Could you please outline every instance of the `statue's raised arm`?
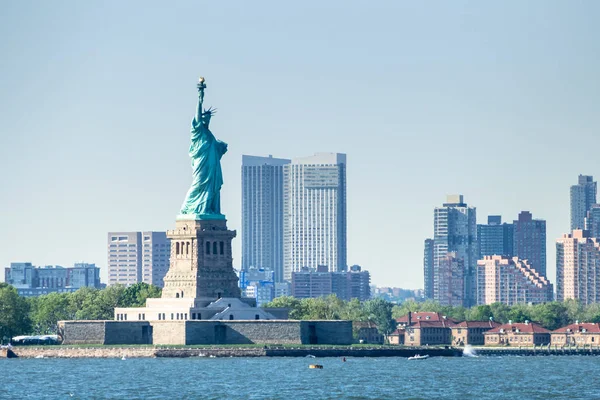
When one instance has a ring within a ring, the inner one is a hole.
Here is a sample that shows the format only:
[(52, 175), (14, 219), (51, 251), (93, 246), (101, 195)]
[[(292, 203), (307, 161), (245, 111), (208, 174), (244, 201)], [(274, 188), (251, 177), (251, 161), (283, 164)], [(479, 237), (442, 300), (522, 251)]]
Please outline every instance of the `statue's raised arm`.
[(196, 114), (195, 119), (198, 123), (199, 121), (200, 123), (203, 110), (204, 91), (206, 87), (205, 81), (204, 77), (200, 77), (197, 85), (199, 98), (198, 101)]

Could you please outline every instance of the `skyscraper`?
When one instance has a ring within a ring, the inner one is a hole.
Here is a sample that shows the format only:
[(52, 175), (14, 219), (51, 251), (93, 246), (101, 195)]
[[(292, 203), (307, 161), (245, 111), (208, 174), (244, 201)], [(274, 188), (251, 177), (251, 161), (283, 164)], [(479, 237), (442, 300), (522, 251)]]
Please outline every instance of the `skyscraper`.
[(585, 230), (589, 230), (589, 236), (595, 238), (600, 238), (600, 204), (593, 204), (589, 210), (588, 209), (587, 215), (585, 221)]
[(275, 281), (280, 283), (283, 279), (283, 167), (291, 162), (290, 160), (267, 157), (262, 157), (243, 155), (242, 160), (242, 270), (247, 270), (252, 267), (270, 270), (275, 273)]
[(441, 207), (436, 207), (434, 211), (433, 278), (433, 298), (437, 301), (444, 301), (453, 295), (449, 293), (444, 293), (441, 284), (441, 274), (448, 270), (443, 268), (449, 252), (455, 253), (454, 258), (461, 261), (464, 269), (464, 292), (463, 301), (465, 306), (475, 305), (475, 271), (478, 252), (476, 235), (477, 231), (476, 222), (476, 208), (467, 206), (462, 195), (450, 195)]
[(556, 260), (557, 266), (556, 270), (557, 301), (564, 301), (568, 299), (575, 299), (580, 301), (584, 304), (600, 303), (600, 239), (596, 238), (590, 238), (587, 231), (577, 230), (573, 230), (572, 234), (565, 234), (562, 238), (557, 240), (556, 247), (557, 252)]
[(517, 220), (513, 221), (514, 228), (513, 255), (518, 257), (522, 260), (527, 260), (528, 265), (544, 276), (546, 276), (546, 221), (539, 219), (533, 219), (531, 213), (527, 211), (522, 211), (518, 216)]
[(434, 266), (434, 239), (426, 239), (424, 243), (424, 257), (423, 261), (424, 265), (424, 296), (429, 299), (433, 298)]
[(166, 232), (109, 232), (107, 248), (108, 254), (108, 285), (120, 284), (128, 286), (139, 282), (143, 282), (163, 287), (163, 279), (169, 269), (170, 255), (170, 241), (166, 236)]
[(571, 230), (578, 229), (585, 229), (585, 219), (588, 211), (590, 210), (592, 205), (596, 203), (597, 187), (597, 182), (593, 182), (593, 176), (578, 175), (578, 184), (571, 186), (570, 191), (571, 213)]
[(487, 255), (489, 256), (496, 255), (512, 256), (513, 250), (513, 233), (514, 229), (513, 224), (502, 223), (501, 216), (489, 215), (487, 224), (477, 224), (477, 237), (479, 248), (478, 260)]
[(284, 165), (284, 280), (291, 280), (293, 271), (299, 271), (304, 267), (315, 268), (320, 265), (326, 265), (329, 271), (345, 271), (347, 267), (346, 252), (346, 155), (337, 153), (318, 153), (313, 156), (293, 159), (291, 164)]

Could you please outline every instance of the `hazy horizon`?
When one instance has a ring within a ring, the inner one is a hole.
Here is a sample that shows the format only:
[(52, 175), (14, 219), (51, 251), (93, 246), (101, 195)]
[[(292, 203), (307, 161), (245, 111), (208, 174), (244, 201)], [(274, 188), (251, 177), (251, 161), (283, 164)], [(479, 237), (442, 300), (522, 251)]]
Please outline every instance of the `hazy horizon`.
[(433, 211), (450, 194), (464, 194), (467, 205), (477, 207), (478, 223), (485, 223), (491, 213), (510, 223), (522, 209), (547, 222), (547, 276), (555, 284), (555, 240), (569, 231), (569, 188), (581, 173), (600, 178), (600, 166), (595, 149), (598, 123), (600, 48), (596, 23), (600, 3), (544, 1), (490, 3), (466, 1), (419, 3), (392, 0), (283, 3), (274, 1), (229, 3), (181, 1), (167, 6), (159, 2), (126, 2), (24, 1), (4, 3), (0, 19), (0, 87), (0, 269), (16, 261), (68, 266), (83, 261), (101, 265), (103, 283), (107, 275), (106, 236), (109, 231), (171, 230), (192, 178), (188, 151), (190, 122), (195, 112), (197, 77), (207, 77), (206, 104), (219, 109), (210, 126), (216, 137), (230, 144), (222, 162), (224, 177), (221, 208), (238, 237), (234, 240), (234, 268), (241, 266), (241, 154), (294, 158), (325, 152), (347, 153), (348, 265), (357, 264), (370, 271), (373, 284), (409, 288), (423, 288), (423, 240), (433, 235)]

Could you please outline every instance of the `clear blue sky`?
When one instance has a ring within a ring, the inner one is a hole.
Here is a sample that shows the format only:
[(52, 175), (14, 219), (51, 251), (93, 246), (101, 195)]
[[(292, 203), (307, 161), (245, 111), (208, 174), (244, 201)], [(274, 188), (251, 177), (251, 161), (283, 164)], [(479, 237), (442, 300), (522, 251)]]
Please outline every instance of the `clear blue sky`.
[[(598, 137), (600, 93), (599, 1), (431, 1), (184, 2), (114, 1), (4, 1), (0, 15), (0, 268), (15, 260), (68, 266), (77, 261), (96, 262), (106, 272), (106, 232), (113, 230), (170, 230), (192, 177), (187, 151), (190, 121), (194, 113), (197, 77), (207, 77), (207, 103), (220, 109), (211, 124), (216, 136), (229, 143), (229, 151), (222, 160), (225, 178), (222, 197), (230, 228), (240, 230), (240, 170), (242, 154), (296, 157), (323, 151), (348, 153), (348, 261), (370, 270), (374, 284), (421, 288), (423, 240), (433, 232), (433, 209), (450, 193), (463, 193), (468, 204), (476, 207), (480, 223), (493, 213), (512, 221), (521, 209), (547, 220), (549, 278), (555, 279), (555, 239), (569, 228), (569, 187), (580, 173), (600, 176)], [(234, 266), (240, 267), (241, 238), (235, 239)]]

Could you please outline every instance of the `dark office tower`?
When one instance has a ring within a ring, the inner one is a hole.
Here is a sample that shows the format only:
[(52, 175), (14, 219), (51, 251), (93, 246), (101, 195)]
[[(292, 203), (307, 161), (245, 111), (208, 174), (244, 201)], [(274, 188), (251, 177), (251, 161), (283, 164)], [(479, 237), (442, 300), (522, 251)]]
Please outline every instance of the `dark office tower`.
[(433, 239), (426, 239), (424, 243), (424, 289), (425, 297), (429, 299), (433, 298), (433, 283), (434, 277), (433, 273), (434, 247), (434, 243)]
[(479, 247), (479, 254), (478, 259), (482, 260), (484, 256), (498, 255), (511, 257), (513, 253), (513, 233), (514, 229), (513, 224), (502, 223), (501, 216), (489, 215), (487, 224), (481, 224), (477, 225), (477, 236)]
[(527, 260), (529, 265), (538, 272), (546, 277), (546, 221), (539, 219), (533, 219), (531, 213), (527, 211), (522, 211), (519, 215), (517, 220), (513, 221), (514, 229), (514, 235), (513, 246), (514, 256), (518, 257), (522, 260)]
[(585, 229), (585, 219), (588, 212), (596, 202), (597, 188), (597, 182), (593, 182), (593, 176), (589, 176), (579, 175), (578, 180), (578, 184), (571, 186), (570, 191), (571, 213), (571, 230), (578, 229)]

